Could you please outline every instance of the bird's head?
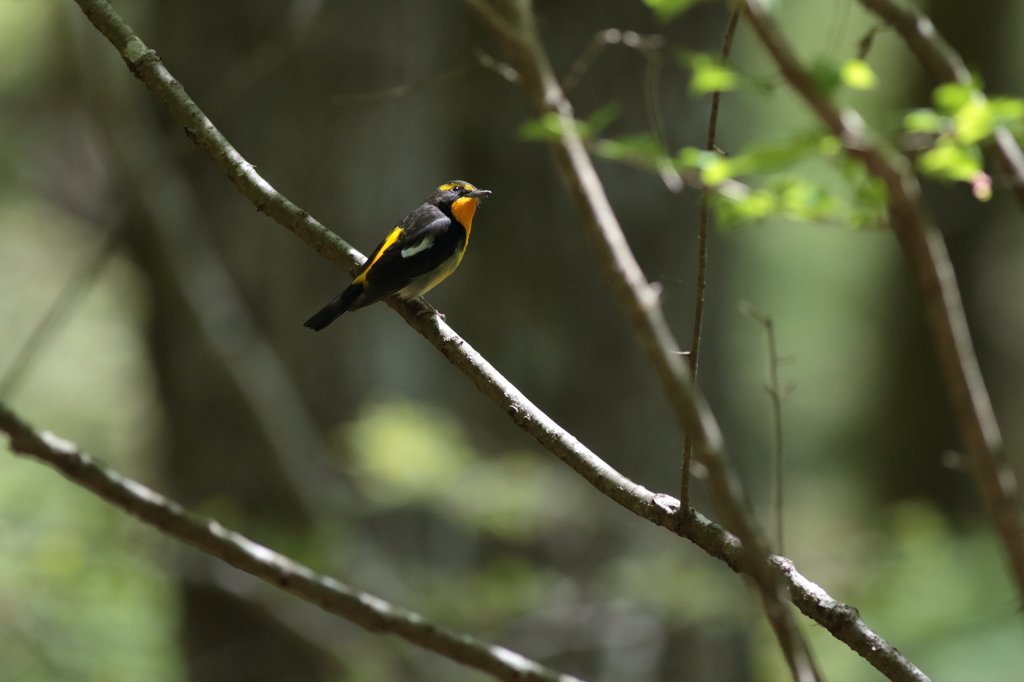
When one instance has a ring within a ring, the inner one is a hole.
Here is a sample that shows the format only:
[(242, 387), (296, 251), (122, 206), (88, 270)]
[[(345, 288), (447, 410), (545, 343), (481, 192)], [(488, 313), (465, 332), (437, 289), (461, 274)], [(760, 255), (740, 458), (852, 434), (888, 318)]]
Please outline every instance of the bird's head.
[(479, 201), (483, 197), (492, 194), (489, 190), (478, 189), (468, 182), (457, 180), (440, 185), (428, 201), (443, 209), (447, 209), (467, 230), (471, 229), (473, 217)]

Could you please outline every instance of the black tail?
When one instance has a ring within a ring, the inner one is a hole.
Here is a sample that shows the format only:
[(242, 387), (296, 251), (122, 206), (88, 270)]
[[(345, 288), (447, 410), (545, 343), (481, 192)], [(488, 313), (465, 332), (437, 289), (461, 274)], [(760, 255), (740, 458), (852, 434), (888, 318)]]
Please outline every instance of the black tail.
[(333, 300), (304, 323), (304, 327), (310, 328), (316, 331), (320, 331), (329, 325), (348, 310), (355, 300), (364, 290), (362, 286), (354, 284), (348, 287)]

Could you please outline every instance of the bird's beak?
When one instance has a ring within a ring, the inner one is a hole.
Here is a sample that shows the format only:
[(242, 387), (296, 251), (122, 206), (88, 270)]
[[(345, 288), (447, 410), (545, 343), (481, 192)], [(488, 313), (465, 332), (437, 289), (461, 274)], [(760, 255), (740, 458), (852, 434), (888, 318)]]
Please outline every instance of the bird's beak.
[(477, 189), (465, 195), (466, 197), (475, 198), (480, 198), (491, 194), (491, 191), (487, 190), (481, 190)]

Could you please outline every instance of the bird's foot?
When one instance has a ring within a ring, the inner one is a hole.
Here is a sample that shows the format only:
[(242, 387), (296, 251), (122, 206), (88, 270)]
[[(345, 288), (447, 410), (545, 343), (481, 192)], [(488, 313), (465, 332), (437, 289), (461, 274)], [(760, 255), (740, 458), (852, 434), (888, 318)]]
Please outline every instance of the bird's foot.
[(445, 321), (446, 317), (444, 314), (437, 310), (424, 299), (421, 298), (421, 300), (427, 309), (425, 310), (420, 310), (417, 314), (417, 316), (427, 315), (432, 314), (436, 315), (441, 321)]

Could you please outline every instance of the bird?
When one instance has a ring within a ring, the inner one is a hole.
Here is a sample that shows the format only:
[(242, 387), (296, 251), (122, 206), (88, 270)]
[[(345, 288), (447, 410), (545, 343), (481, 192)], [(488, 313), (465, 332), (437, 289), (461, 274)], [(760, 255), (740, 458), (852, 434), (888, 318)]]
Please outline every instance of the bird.
[[(303, 326), (320, 332), (345, 312), (356, 310), (393, 295), (404, 300), (419, 298), (453, 273), (463, 258), (471, 232), (474, 214), (481, 199), (491, 194), (489, 190), (479, 189), (466, 181), (456, 180), (441, 185), (417, 208), (410, 213), (390, 232), (365, 261), (351, 284), (334, 299), (306, 321)], [(432, 312), (444, 319), (442, 315), (432, 308)]]

